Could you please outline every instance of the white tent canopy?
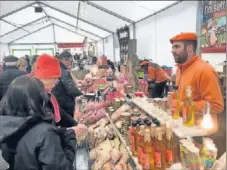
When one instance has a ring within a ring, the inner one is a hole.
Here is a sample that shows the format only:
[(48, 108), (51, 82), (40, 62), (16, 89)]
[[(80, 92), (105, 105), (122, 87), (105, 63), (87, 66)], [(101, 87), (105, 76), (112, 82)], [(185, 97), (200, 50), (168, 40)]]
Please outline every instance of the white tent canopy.
[[(158, 11), (172, 4), (176, 3), (176, 1), (93, 1), (95, 2), (89, 1), (0, 1), (0, 43), (11, 44), (20, 44), (33, 43), (37, 44), (42, 43), (76, 42), (82, 42), (86, 36), (89, 41), (98, 41), (116, 32), (116, 29), (120, 28), (125, 25), (130, 25), (143, 20)], [(35, 13), (33, 8), (38, 6), (40, 6), (44, 9), (42, 13)]]

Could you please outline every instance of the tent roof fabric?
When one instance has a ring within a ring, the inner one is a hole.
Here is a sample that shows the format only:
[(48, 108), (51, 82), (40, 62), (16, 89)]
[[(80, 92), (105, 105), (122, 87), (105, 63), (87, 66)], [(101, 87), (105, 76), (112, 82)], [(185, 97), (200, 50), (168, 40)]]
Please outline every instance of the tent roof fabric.
[[(39, 42), (42, 43), (54, 41), (57, 42), (72, 41), (76, 38), (81, 41), (86, 37), (91, 41), (97, 41), (114, 33), (118, 28), (135, 23), (142, 20), (147, 17), (168, 6), (178, 2), (179, 1), (32, 1), (0, 1), (0, 42), (12, 44), (15, 43), (35, 43)], [(39, 13), (35, 13), (34, 8), (39, 6), (43, 8), (43, 12)], [(40, 36), (34, 36), (33, 34), (38, 35)]]

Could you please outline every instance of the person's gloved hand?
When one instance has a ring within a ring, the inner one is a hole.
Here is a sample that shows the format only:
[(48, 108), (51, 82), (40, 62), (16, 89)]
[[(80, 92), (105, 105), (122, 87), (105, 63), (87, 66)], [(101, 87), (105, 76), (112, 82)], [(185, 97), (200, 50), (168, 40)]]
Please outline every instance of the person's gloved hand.
[(79, 136), (86, 134), (88, 131), (87, 125), (86, 127), (84, 124), (77, 124), (79, 125), (72, 127), (67, 129), (73, 129), (76, 135)]

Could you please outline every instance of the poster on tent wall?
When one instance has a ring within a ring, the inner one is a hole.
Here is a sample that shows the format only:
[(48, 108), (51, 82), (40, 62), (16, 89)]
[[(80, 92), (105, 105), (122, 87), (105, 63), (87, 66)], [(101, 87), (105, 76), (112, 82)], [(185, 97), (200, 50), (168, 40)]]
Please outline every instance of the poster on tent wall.
[(59, 43), (57, 44), (58, 48), (83, 48), (84, 46), (84, 44), (82, 43)]
[(201, 2), (202, 6), (202, 15), (200, 39), (201, 51), (203, 53), (225, 53), (226, 51), (226, 1), (221, 0), (217, 1), (207, 1), (207, 0)]

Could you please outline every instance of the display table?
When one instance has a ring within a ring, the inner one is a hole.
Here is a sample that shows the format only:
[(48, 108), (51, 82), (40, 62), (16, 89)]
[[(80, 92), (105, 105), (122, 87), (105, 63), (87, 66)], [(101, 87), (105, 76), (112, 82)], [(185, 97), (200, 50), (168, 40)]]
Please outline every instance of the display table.
[(200, 136), (204, 136), (208, 134), (208, 132), (207, 130), (200, 127), (199, 126), (187, 127), (183, 125), (183, 121), (182, 118), (180, 118), (176, 120), (172, 119), (172, 116), (166, 112), (156, 107), (151, 103), (149, 103), (146, 97), (140, 98), (142, 97), (136, 97), (132, 99), (132, 102), (139, 108), (149, 115), (156, 118), (162, 123), (166, 123), (167, 121), (173, 123), (173, 131), (177, 137), (182, 138), (193, 137)]

